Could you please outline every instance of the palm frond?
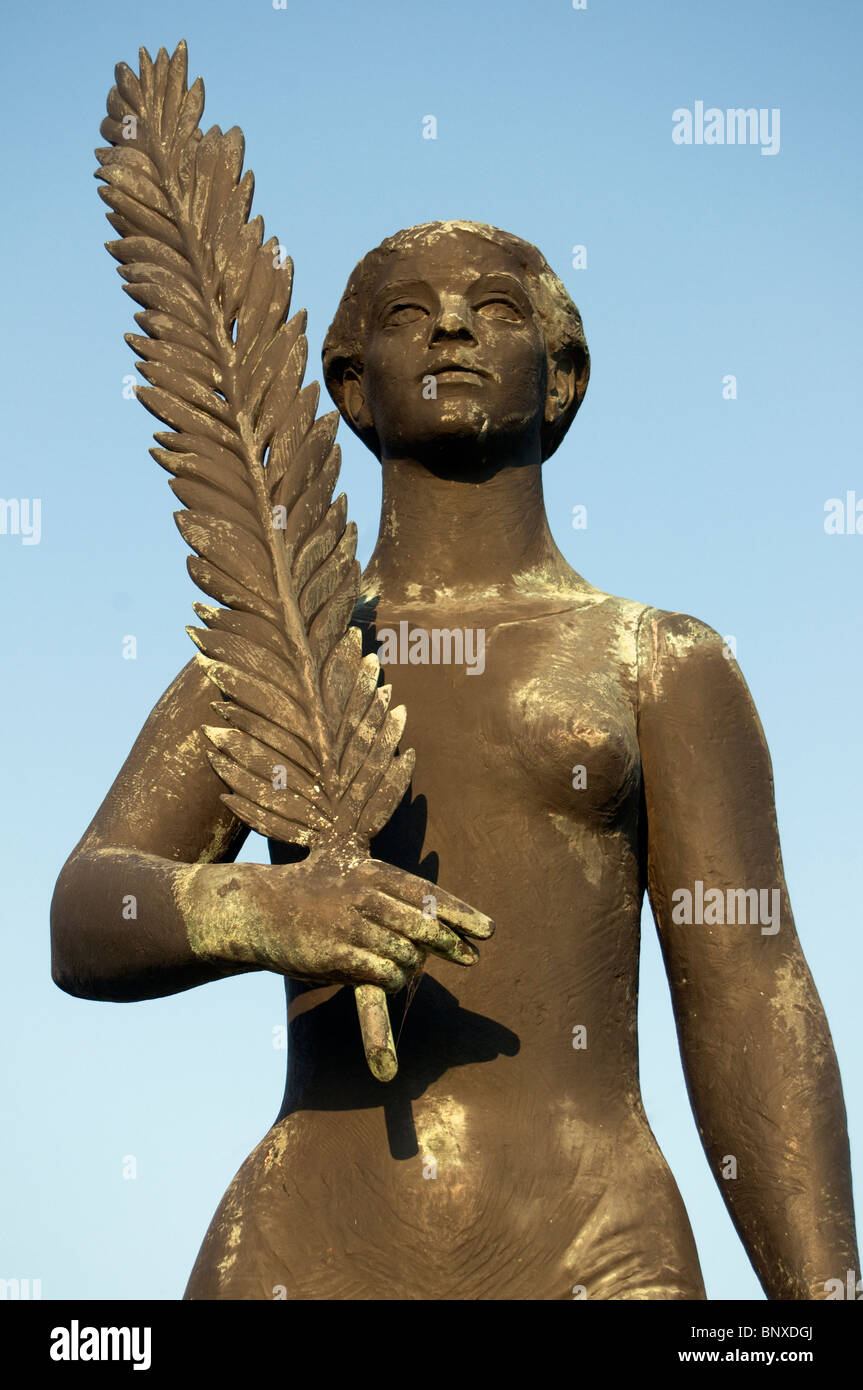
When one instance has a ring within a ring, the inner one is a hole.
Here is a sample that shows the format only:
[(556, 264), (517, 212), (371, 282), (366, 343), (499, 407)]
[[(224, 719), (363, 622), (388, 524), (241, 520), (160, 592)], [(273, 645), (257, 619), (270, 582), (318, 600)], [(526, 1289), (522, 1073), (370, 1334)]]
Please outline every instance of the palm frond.
[[(188, 87), (185, 43), (170, 56), (161, 48), (155, 60), (141, 48), (139, 73), (118, 64), (101, 132), (109, 144), (98, 150), (100, 190), (118, 239), (107, 243), (130, 295), (142, 308), (134, 317), (142, 332), (126, 336), (148, 385), (136, 389), (140, 400), (169, 430), (155, 433), (154, 459), (172, 475), (171, 487), (183, 507), (174, 517), (192, 552), (187, 564), (194, 582), (218, 605), (194, 604), (202, 626), (188, 628), (208, 675), (224, 698), (213, 706), (230, 727), (207, 727), (211, 763), (229, 789), (222, 798), (238, 817), (263, 835), (297, 844), (338, 849), (342, 861), (368, 853), (369, 840), (389, 819), (411, 781), (414, 752), (398, 754), (405, 708), (389, 709), (390, 687), (380, 686), (377, 656), (363, 656), (360, 633), (350, 625), (359, 590), (355, 526), (347, 521), (345, 495), (332, 499), (341, 461), (335, 439), (337, 411), (316, 419), (318, 384), (302, 387), (307, 354), (304, 312), (289, 317), (294, 268), (258, 216), (249, 220), (255, 179), (243, 170), (244, 139), (240, 128), (200, 130), (205, 94), (200, 77)], [(368, 1029), (380, 1042), (382, 992), (357, 991), (368, 1004)]]

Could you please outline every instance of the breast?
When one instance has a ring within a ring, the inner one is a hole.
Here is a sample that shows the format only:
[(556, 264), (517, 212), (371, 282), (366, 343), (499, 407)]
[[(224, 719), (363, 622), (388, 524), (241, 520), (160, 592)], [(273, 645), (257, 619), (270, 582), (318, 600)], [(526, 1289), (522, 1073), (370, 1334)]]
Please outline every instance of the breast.
[(543, 809), (608, 826), (616, 825), (640, 787), (640, 764), (634, 708), (634, 681), (627, 647), (614, 627), (593, 611), (588, 614), (560, 614), (500, 624), (485, 631), (483, 672), (470, 675), (464, 666), (394, 666), (386, 670), (395, 701), (404, 700), (408, 711), (407, 741), (418, 750), (415, 790), (439, 791), (444, 787), (481, 785), (489, 798), (516, 797), (520, 804), (526, 796)]
[(513, 678), (507, 694), (507, 723), (516, 730), (514, 749), (522, 775), (531, 780), (539, 797), (557, 811), (596, 823), (616, 825), (640, 785), (640, 762), (634, 715), (628, 698), (615, 672), (586, 670), (570, 653), (570, 663), (554, 661), (543, 667), (540, 661), (532, 673)]

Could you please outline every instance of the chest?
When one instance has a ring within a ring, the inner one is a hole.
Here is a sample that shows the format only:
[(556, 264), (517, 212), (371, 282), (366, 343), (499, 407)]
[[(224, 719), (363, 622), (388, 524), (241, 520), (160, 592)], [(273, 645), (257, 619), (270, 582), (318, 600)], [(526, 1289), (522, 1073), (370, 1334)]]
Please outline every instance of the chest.
[(624, 648), (599, 625), (557, 618), (498, 623), (484, 628), (438, 629), (405, 622), (390, 630), (397, 640), (379, 645), (385, 680), (392, 685), (392, 702), (407, 707), (406, 744), (418, 752), (413, 793), (450, 799), (485, 797), (490, 807), (502, 797), (590, 820), (613, 820), (640, 786), (640, 764), (635, 726), (633, 673)]

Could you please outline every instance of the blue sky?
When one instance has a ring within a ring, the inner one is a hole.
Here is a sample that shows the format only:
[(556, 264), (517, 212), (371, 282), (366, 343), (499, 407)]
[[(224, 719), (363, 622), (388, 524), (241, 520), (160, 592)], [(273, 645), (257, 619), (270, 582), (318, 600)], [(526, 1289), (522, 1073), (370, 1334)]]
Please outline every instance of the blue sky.
[[(123, 341), (134, 310), (102, 245), (112, 234), (91, 171), (114, 64), (184, 37), (208, 91), (204, 125), (243, 126), (259, 211), (296, 261), (295, 305), (309, 309), (310, 377), (319, 376), (319, 347), (352, 265), (397, 228), (442, 217), (486, 220), (538, 244), (583, 312), (594, 368), (584, 409), (546, 473), (547, 512), (569, 562), (599, 588), (695, 615), (733, 637), (771, 747), (786, 873), (801, 938), (827, 1013), (841, 1065), (858, 1180), (863, 1107), (859, 1058), (861, 689), (860, 607), (863, 535), (826, 535), (824, 503), (863, 487), (858, 431), (861, 350), (859, 70), (863, 12), (851, 3), (739, 0), (713, 5), (555, 0), (377, 0), (373, 3), (153, 0), (146, 7), (48, 3), (8, 11), (3, 58), (6, 330), (0, 342), (6, 403), (0, 496), (42, 499), (41, 540), (0, 533), (4, 605), (4, 906), (8, 933), (3, 984), (3, 1277), (41, 1278), (44, 1297), (179, 1297), (213, 1211), (234, 1172), (271, 1123), (281, 1099), (285, 1057), (271, 1043), (283, 1016), (282, 981), (269, 975), (241, 978), (147, 1004), (117, 1006), (69, 999), (49, 979), (48, 907), (56, 875), (114, 778), (152, 705), (193, 652), (185, 631), (194, 597), (165, 475), (148, 456), (153, 419), (122, 391), (134, 359)], [(642, 1081), (647, 1111), (689, 1209), (710, 1298), (760, 1298), (760, 1290), (707, 1167), (687, 1102), (654, 928), (645, 916), (641, 998)], [(780, 149), (674, 144), (671, 112), (694, 105), (780, 109)], [(342, 429), (343, 477), (365, 560), (376, 535), (380, 477), (371, 455)], [(574, 505), (587, 506), (587, 530), (571, 529)], [(422, 139), (422, 119), (437, 117), (437, 140)], [(137, 1157), (138, 1178), (123, 1180), (124, 1155)], [(137, 637), (137, 660), (122, 659), (123, 638)], [(572, 268), (573, 246), (587, 247), (587, 268)], [(737, 378), (737, 399), (722, 398), (727, 375)], [(256, 836), (243, 857), (266, 858)]]

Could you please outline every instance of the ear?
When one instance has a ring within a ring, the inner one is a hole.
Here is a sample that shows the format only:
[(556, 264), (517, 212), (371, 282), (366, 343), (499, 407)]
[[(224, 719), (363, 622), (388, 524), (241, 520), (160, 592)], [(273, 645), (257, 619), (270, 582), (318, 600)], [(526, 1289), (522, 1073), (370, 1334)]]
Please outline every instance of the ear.
[(590, 358), (588, 352), (578, 350), (574, 352), (564, 352), (549, 355), (546, 405), (544, 419), (546, 424), (554, 424), (569, 411), (574, 415), (584, 399), (590, 375)]
[(546, 399), (544, 418), (546, 424), (554, 424), (566, 413), (576, 395), (579, 405), (587, 382), (580, 383), (574, 359), (567, 353), (549, 354)]
[(342, 408), (357, 433), (361, 435), (373, 428), (373, 423), (363, 388), (362, 375), (354, 367), (349, 367), (345, 372), (342, 389)]

